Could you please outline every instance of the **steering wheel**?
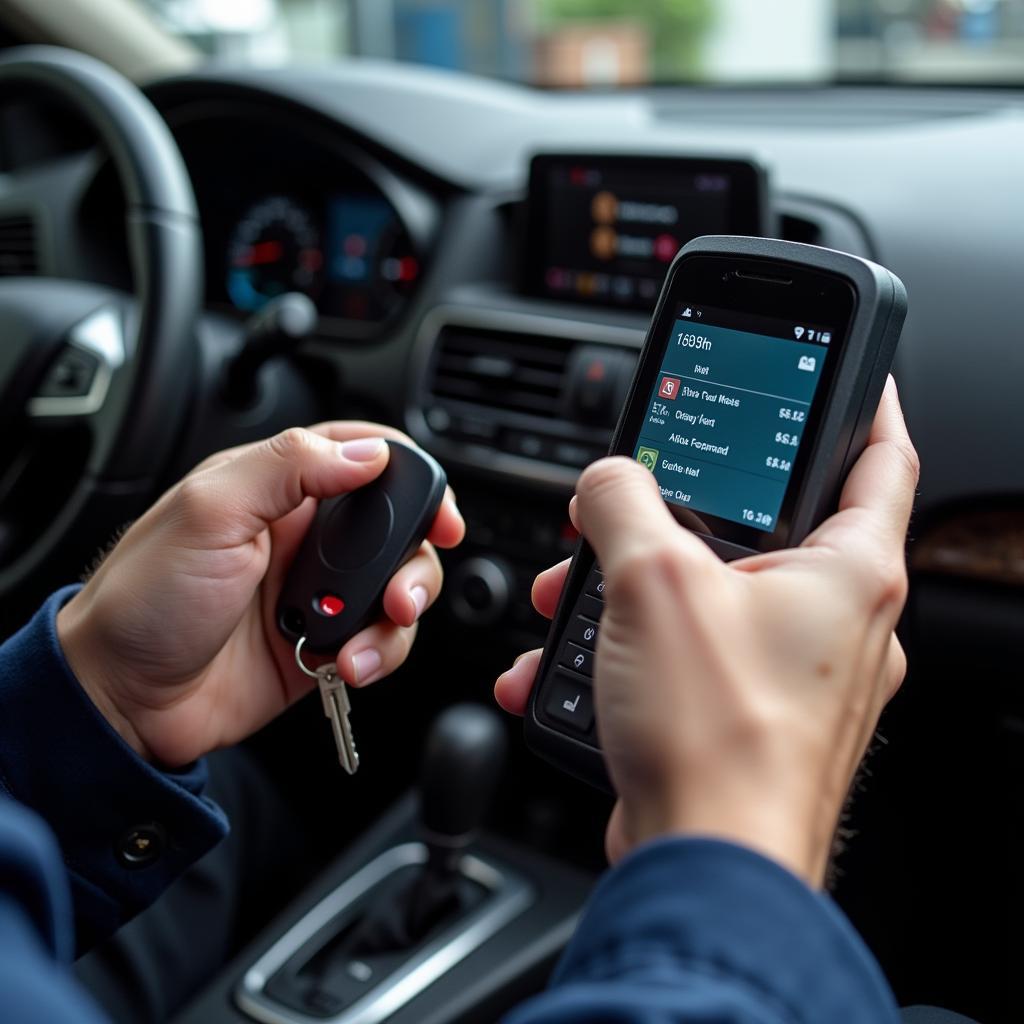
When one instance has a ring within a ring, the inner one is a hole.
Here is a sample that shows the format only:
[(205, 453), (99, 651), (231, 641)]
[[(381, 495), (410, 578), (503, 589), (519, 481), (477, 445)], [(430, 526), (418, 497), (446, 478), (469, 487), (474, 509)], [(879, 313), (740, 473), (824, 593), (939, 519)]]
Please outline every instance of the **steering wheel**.
[[(78, 52), (34, 45), (15, 49), (0, 58), (0, 98), (55, 100), (84, 120), (110, 155), (126, 200), (126, 222), (133, 295), (83, 281), (38, 277), (0, 277), (0, 600), (31, 591), (57, 567), (80, 566), (117, 525), (136, 514), (167, 460), (185, 417), (197, 367), (195, 324), (202, 302), (202, 250), (196, 203), (184, 163), (169, 130), (152, 105), (133, 84), (107, 66)], [(0, 217), (12, 211), (45, 213), (53, 199), (53, 176), (41, 168), (7, 176), (0, 185)]]

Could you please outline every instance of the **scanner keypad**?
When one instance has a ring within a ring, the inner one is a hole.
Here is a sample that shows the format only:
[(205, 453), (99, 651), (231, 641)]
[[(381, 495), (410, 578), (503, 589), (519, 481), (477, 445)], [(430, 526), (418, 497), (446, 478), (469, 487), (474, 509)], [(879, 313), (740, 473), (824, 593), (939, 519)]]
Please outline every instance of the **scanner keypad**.
[(605, 581), (600, 569), (595, 565), (589, 574), (574, 607), (546, 687), (544, 708), (548, 715), (579, 733), (592, 734), (594, 721), (592, 684), (595, 652), (604, 604)]

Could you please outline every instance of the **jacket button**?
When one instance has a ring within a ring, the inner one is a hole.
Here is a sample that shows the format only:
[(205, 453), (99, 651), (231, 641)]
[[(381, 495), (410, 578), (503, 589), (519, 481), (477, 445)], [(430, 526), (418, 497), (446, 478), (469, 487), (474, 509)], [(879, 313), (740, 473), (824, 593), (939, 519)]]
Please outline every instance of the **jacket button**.
[(163, 853), (166, 839), (164, 829), (157, 822), (132, 827), (119, 840), (116, 847), (117, 858), (125, 868), (139, 868), (148, 866), (155, 862)]

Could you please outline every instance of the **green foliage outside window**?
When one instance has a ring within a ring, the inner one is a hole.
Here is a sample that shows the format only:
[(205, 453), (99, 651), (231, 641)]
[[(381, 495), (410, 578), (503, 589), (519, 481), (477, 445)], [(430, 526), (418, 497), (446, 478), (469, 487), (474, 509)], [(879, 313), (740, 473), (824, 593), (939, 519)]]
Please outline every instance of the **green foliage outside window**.
[(581, 22), (628, 21), (643, 25), (650, 34), (652, 42), (653, 72), (655, 80), (679, 81), (697, 77), (702, 40), (714, 18), (714, 0), (535, 0), (543, 24), (553, 27), (561, 23)]

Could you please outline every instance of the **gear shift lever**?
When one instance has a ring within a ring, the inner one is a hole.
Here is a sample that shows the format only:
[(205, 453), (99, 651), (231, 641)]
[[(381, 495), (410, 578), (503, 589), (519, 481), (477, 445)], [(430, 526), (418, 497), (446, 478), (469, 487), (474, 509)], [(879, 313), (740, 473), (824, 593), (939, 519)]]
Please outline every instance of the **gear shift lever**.
[[(438, 978), (426, 966), (451, 956), (456, 963), (507, 921), (530, 895), (525, 883), (485, 860), (485, 851), (468, 849), (492, 800), (504, 762), (506, 739), (501, 719), (482, 705), (461, 704), (445, 710), (433, 724), (425, 743), (420, 780), (420, 839), (427, 855), (410, 843), (407, 820), (395, 836), (401, 844), (383, 852), (366, 868), (398, 855), (396, 864), (347, 901), (325, 924), (321, 917), (313, 933), (304, 930), (285, 960), (277, 962), (261, 990), (268, 1004), (300, 1011), (303, 1019), (342, 1019), (341, 1012), (359, 1005), (362, 1009), (344, 1020), (384, 1020), (370, 1014), (375, 992), (380, 1004), (396, 1010), (407, 986), (432, 984)], [(304, 923), (349, 886), (344, 885), (320, 902), (295, 929), (304, 929)], [(282, 1014), (261, 1019), (285, 1020)]]
[(420, 785), (422, 839), (428, 849), (428, 860), (409, 894), (406, 921), (410, 935), (423, 935), (440, 918), (458, 909), (458, 863), (463, 851), (473, 839), (492, 801), (505, 759), (507, 741), (503, 727), (495, 714), (479, 705), (461, 704), (447, 709), (435, 722), (428, 737), (422, 763)]
[(476, 890), (468, 888), (458, 869), (462, 854), (474, 837), (491, 802), (503, 767), (507, 742), (505, 732), (496, 714), (476, 704), (459, 704), (444, 711), (433, 724), (424, 749), (420, 785), (422, 839), (428, 850), (427, 862), (391, 905), (375, 907), (365, 918), (352, 945), (353, 952), (364, 955), (412, 947), (442, 921), (470, 909)]
[(491, 802), (504, 763), (506, 748), (505, 732), (495, 713), (476, 704), (459, 704), (449, 708), (437, 718), (428, 736), (424, 751), (419, 784), (423, 837), (432, 854), (440, 858), (449, 852), (461, 850), (471, 841)]

